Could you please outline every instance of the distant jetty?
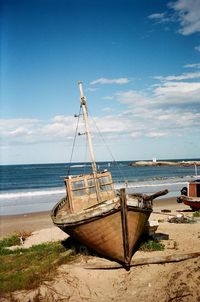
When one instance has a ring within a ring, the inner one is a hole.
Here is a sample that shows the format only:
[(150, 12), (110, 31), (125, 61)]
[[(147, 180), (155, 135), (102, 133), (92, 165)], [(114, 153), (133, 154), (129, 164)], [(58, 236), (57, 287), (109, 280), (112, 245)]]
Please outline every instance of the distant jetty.
[(176, 161), (178, 162), (174, 161), (137, 161), (129, 164), (131, 166), (135, 166), (139, 167), (146, 166), (181, 166), (185, 167), (194, 166), (200, 166), (200, 161)]

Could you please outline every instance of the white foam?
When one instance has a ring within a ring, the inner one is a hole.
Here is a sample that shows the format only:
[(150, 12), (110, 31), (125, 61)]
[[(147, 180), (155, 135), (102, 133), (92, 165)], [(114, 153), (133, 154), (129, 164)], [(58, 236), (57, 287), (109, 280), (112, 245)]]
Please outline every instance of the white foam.
[[(160, 183), (142, 183), (134, 184), (136, 183), (131, 183), (127, 182), (129, 183), (124, 183), (124, 186), (128, 188), (139, 188), (152, 187), (169, 186), (174, 186), (185, 185), (188, 183), (186, 182), (178, 182), (164, 183), (166, 182)], [(115, 185), (115, 189), (116, 188), (122, 187), (122, 183), (116, 183)]]
[(65, 193), (65, 189), (53, 189), (55, 190), (50, 189), (49, 190), (31, 191), (23, 191), (17, 192), (1, 193), (0, 196), (0, 200), (5, 199), (11, 199), (23, 197), (33, 197), (40, 196), (53, 195)]

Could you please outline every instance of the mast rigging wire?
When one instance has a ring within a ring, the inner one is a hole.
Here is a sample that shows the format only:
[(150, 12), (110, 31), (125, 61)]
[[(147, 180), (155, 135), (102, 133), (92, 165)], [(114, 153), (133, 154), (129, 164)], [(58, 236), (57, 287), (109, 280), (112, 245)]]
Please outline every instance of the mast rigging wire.
[(77, 135), (79, 122), (81, 111), (81, 105), (80, 107), (78, 116), (76, 114), (75, 117), (78, 117), (77, 123), (74, 137), (73, 142), (71, 154), (68, 168), (67, 175), (68, 177), (70, 172), (71, 167), (72, 159), (74, 151), (75, 144)]
[(109, 152), (113, 162), (116, 166), (118, 170), (120, 175), (121, 175), (121, 177), (126, 184), (127, 186), (127, 179), (126, 181), (125, 176), (122, 172), (119, 166), (112, 153), (111, 150), (108, 145), (104, 138), (104, 137), (101, 132), (94, 119), (94, 118), (91, 117), (93, 115), (90, 115), (91, 119), (92, 119), (93, 123), (94, 123), (99, 135), (101, 138), (108, 151)]

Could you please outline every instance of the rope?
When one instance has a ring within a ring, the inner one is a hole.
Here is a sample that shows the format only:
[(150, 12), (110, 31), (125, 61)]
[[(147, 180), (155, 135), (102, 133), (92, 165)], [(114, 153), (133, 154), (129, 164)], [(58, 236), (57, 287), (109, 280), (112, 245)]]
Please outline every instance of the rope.
[(121, 175), (122, 180), (126, 183), (127, 183), (125, 176), (122, 172), (119, 166), (112, 153), (102, 134), (96, 123), (94, 119), (92, 118), (93, 123), (94, 123), (99, 135), (100, 136), (108, 151), (109, 152), (113, 162), (116, 166), (118, 170), (120, 175)]
[(77, 123), (74, 137), (72, 148), (70, 159), (67, 173), (67, 177), (68, 175), (69, 177), (70, 171), (72, 160), (73, 155), (74, 151), (75, 144), (77, 135), (79, 122), (81, 110), (81, 106), (80, 105), (80, 109), (79, 111)]

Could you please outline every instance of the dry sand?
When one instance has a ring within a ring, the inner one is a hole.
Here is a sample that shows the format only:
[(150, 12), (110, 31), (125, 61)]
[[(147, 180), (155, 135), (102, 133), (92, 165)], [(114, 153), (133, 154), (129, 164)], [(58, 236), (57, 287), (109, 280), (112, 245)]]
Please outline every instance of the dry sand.
[[(14, 297), (20, 301), (34, 301), (33, 298), (39, 289), (40, 297), (40, 301), (68, 301), (72, 302), (81, 301), (106, 301), (137, 301), (142, 302), (149, 301), (170, 302), (168, 301), (200, 302), (200, 257), (175, 263), (142, 265), (135, 267), (131, 267), (130, 272), (123, 269), (91, 269), (91, 267), (105, 267), (111, 264), (116, 264), (103, 258), (88, 256), (82, 256), (73, 264), (60, 266), (53, 282), (45, 282), (35, 291), (25, 292), (21, 291), (14, 294)], [(154, 212), (149, 219), (154, 220), (162, 220), (159, 225), (156, 235), (164, 234), (169, 236), (169, 239), (161, 241), (165, 244), (165, 251), (147, 252), (138, 251), (134, 254), (133, 259), (147, 257), (195, 252), (200, 252), (200, 221), (194, 224), (172, 224), (167, 221), (169, 215), (176, 215), (180, 212), (190, 217), (192, 214), (188, 207), (182, 204), (177, 204), (174, 197), (169, 199), (154, 201)], [(42, 242), (67, 238), (67, 235), (53, 226), (48, 212), (23, 215), (7, 216), (1, 217), (1, 238), (16, 231), (32, 231), (33, 233), (24, 244), (28, 246)], [(170, 209), (171, 213), (161, 213), (161, 209)], [(87, 265), (90, 269), (86, 269)]]

